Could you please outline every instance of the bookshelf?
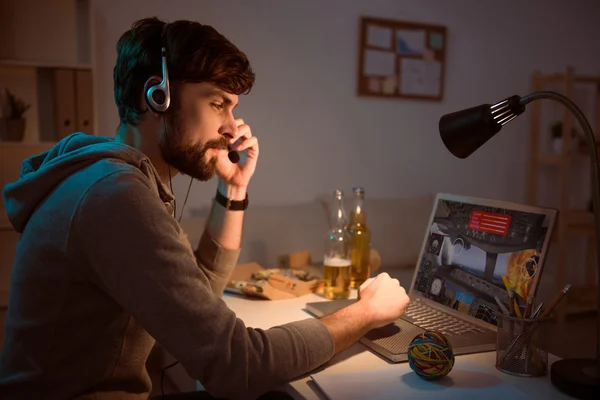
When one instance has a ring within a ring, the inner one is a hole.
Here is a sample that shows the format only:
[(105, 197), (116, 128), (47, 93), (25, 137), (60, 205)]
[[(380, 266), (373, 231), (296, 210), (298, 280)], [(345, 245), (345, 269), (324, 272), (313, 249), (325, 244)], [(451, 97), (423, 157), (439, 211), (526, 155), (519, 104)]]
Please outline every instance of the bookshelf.
[[(598, 288), (593, 282), (597, 282), (594, 243), (593, 213), (586, 207), (574, 207), (573, 200), (574, 195), (584, 196), (590, 191), (589, 176), (583, 184), (577, 182), (575, 165), (589, 171), (589, 159), (585, 141), (581, 137), (581, 130), (568, 109), (562, 107), (546, 113), (546, 117), (551, 116), (553, 124), (562, 123), (561, 137), (552, 140), (560, 140), (561, 145), (549, 151), (552, 146), (542, 146), (545, 138), (547, 144), (550, 132), (543, 114), (543, 107), (547, 107), (548, 103), (534, 102), (530, 104), (531, 110), (530, 154), (526, 184), (527, 201), (531, 204), (540, 204), (540, 188), (542, 177), (550, 178), (553, 192), (558, 193), (559, 218), (553, 237), (556, 254), (557, 267), (555, 279), (556, 291), (569, 283), (568, 271), (573, 270), (583, 273), (583, 284), (574, 285), (569, 295), (557, 310), (557, 321), (562, 322), (570, 315), (588, 312), (596, 310), (596, 295)], [(536, 70), (532, 76), (532, 91), (551, 90), (559, 92), (576, 102), (582, 108), (576, 95), (584, 91), (590, 93), (592, 108), (587, 116), (597, 136), (600, 131), (600, 76), (581, 75), (576, 73), (574, 67), (567, 67), (564, 73), (545, 74)], [(573, 249), (570, 244), (575, 237), (587, 241), (585, 254), (580, 254), (579, 258), (583, 259), (583, 265), (573, 261)], [(589, 113), (595, 114), (594, 118), (590, 118)], [(566, 134), (574, 131), (580, 134)]]
[[(5, 88), (31, 106), (25, 113), (25, 131), (22, 138), (0, 140), (0, 191), (8, 183), (18, 178), (23, 159), (47, 150), (59, 140), (75, 131), (96, 134), (96, 105), (94, 101), (93, 24), (90, 0), (23, 0), (19, 2), (0, 2), (0, 99), (5, 99)], [(4, 206), (0, 200), (0, 230), (11, 229), (5, 214)], [(0, 111), (0, 118), (5, 117)]]

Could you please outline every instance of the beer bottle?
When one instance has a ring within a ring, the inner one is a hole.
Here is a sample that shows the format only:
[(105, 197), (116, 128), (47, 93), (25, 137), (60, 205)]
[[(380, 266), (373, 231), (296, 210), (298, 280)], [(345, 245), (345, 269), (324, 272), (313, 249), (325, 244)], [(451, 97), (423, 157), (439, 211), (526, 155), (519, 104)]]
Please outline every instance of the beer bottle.
[(324, 259), (324, 285), (323, 289), (325, 297), (329, 299), (348, 299), (350, 295), (351, 263), (351, 239), (347, 229), (347, 218), (343, 203), (343, 192), (340, 190), (335, 190), (334, 195), (334, 200), (331, 207), (332, 213), (330, 221), (330, 229), (327, 234)]
[(356, 186), (353, 190), (353, 206), (351, 210), (350, 221), (348, 229), (352, 239), (352, 261), (351, 288), (359, 288), (362, 283), (369, 278), (370, 272), (370, 231), (366, 223), (366, 217), (364, 207), (364, 202), (365, 192), (363, 188)]

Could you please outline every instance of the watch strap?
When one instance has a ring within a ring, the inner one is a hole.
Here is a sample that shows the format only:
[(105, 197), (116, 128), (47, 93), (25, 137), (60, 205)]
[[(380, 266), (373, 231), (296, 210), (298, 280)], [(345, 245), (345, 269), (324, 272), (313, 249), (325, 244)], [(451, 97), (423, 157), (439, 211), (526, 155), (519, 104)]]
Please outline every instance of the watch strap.
[(229, 210), (238, 211), (242, 211), (247, 209), (249, 202), (247, 192), (245, 199), (240, 201), (238, 200), (232, 200), (221, 194), (217, 188), (215, 199), (220, 205)]

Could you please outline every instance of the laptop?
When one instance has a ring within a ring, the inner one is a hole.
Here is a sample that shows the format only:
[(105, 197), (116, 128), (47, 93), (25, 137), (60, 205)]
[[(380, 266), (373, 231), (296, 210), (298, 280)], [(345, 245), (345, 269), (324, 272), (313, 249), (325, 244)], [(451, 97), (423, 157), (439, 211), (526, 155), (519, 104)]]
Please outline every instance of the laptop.
[[(536, 293), (558, 213), (555, 209), (538, 207), (493, 200), (445, 194), (437, 194), (408, 292), (411, 301), (406, 313), (392, 324), (368, 332), (360, 341), (376, 353), (393, 362), (407, 361), (408, 346), (415, 336), (427, 330), (438, 330), (447, 337), (456, 355), (496, 350), (497, 312), (501, 312), (498, 300), (508, 308), (509, 300), (505, 282), (515, 289), (515, 297), (523, 307), (528, 296)], [(356, 300), (350, 299), (306, 303), (306, 310), (317, 317), (329, 314), (349, 305)]]

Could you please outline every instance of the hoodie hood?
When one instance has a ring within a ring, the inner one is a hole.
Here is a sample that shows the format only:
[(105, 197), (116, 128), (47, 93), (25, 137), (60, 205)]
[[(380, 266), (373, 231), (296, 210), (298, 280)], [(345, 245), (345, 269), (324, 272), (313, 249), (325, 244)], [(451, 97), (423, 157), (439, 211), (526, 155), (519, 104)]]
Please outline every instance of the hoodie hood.
[(158, 174), (147, 157), (143, 153), (132, 147), (115, 141), (113, 137), (94, 136), (78, 132), (70, 135), (61, 140), (52, 148), (42, 153), (23, 160), (19, 179), (15, 182), (6, 184), (2, 194), (7, 216), (16, 231), (22, 233), (30, 217), (38, 206), (57, 185), (70, 175), (100, 160), (108, 158), (118, 159), (142, 169), (145, 174), (155, 182), (159, 190), (161, 197), (168, 201), (172, 200), (172, 195), (161, 182)]

